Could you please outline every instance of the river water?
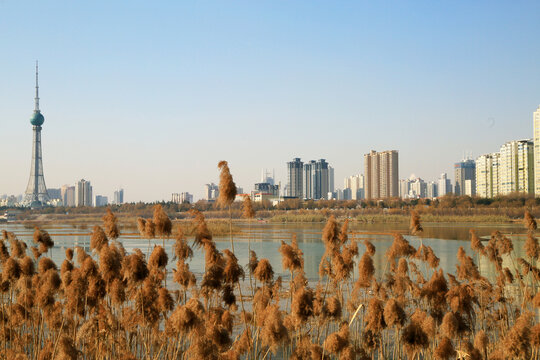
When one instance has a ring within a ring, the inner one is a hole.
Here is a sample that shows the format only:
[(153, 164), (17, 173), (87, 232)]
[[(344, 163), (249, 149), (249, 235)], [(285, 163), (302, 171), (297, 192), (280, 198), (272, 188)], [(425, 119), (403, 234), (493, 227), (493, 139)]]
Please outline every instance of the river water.
[[(304, 253), (305, 271), (310, 282), (317, 282), (319, 263), (324, 253), (324, 246), (321, 239), (324, 223), (288, 223), (284, 224), (256, 222), (250, 225), (244, 223), (236, 224), (242, 231), (233, 236), (235, 251), (241, 265), (248, 264), (248, 247), (255, 251), (259, 259), (267, 258), (272, 265), (276, 276), (282, 275), (285, 280), (289, 274), (283, 270), (278, 249), (282, 241), (289, 242), (295, 233), (299, 246)], [(523, 256), (523, 243), (525, 239), (525, 230), (521, 224), (441, 223), (423, 224), (424, 232), (421, 239), (415, 236), (404, 235), (417, 248), (421, 242), (432, 247), (435, 253), (440, 259), (440, 266), (445, 272), (454, 273), (457, 261), (456, 256), (458, 249), (462, 246), (468, 254), (476, 258), (470, 248), (469, 229), (475, 229), (478, 235), (487, 238), (493, 230), (498, 230), (510, 237), (514, 242), (516, 256)], [(385, 269), (386, 261), (384, 254), (393, 241), (392, 233), (396, 231), (407, 233), (407, 224), (357, 224), (351, 223), (349, 238), (359, 242), (360, 257), (365, 250), (361, 242), (366, 238), (376, 246), (376, 253), (373, 258), (378, 275)], [(64, 250), (68, 247), (81, 246), (89, 253), (91, 227), (85, 228), (78, 228), (71, 226), (60, 226), (56, 224), (42, 227), (50, 233), (55, 243), (49, 254), (59, 267), (64, 259)], [(130, 254), (135, 248), (139, 248), (146, 254), (155, 245), (162, 245), (162, 239), (144, 239), (128, 229), (118, 240)], [(14, 232), (20, 240), (32, 245), (33, 228), (28, 228), (20, 224), (5, 224), (0, 224), (0, 229)], [(202, 250), (194, 249), (194, 257), (188, 264), (199, 280), (204, 270), (204, 255)], [(168, 276), (176, 264), (172, 259), (172, 246), (174, 239), (165, 240), (166, 251), (169, 255)], [(481, 260), (479, 267), (483, 275), (493, 279), (494, 269), (485, 261)], [(214, 238), (219, 251), (230, 247), (229, 236), (222, 236)], [(505, 266), (512, 266), (511, 259), (505, 259)], [(192, 237), (188, 237), (189, 244), (192, 245)]]

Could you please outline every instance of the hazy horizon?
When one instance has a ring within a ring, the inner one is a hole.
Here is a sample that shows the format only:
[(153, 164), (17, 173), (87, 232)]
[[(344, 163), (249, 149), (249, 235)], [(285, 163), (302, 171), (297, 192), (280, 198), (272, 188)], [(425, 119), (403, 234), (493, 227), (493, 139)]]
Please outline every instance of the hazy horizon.
[(204, 184), (218, 181), (217, 162), (227, 159), (236, 184), (248, 191), (260, 180), (262, 168), (275, 169), (276, 181), (286, 182), (286, 162), (298, 157), (305, 161), (325, 158), (335, 169), (335, 186), (342, 189), (344, 177), (363, 172), (363, 155), (371, 150), (399, 150), (400, 178), (408, 178), (413, 173), (429, 182), (446, 171), (453, 180), (453, 164), (461, 159), (466, 151), (475, 157), (498, 150), (507, 141), (533, 137), (533, 113), (540, 105), (540, 50), (538, 46), (540, 2), (477, 2), (473, 3), (425, 2), (380, 4), (369, 2), (216, 2), (192, 3), (108, 2), (74, 3), (67, 1), (4, 1), (0, 3), (0, 17), (2, 81), (0, 85), (0, 140), (3, 150), (0, 194), (21, 194), (25, 191), (30, 171), (32, 128), (29, 122), (34, 103), (34, 63), (39, 59), (41, 111), (45, 117), (42, 134), (44, 174), (47, 188), (57, 188), (83, 178), (92, 182), (95, 195), (107, 195), (111, 202), (114, 190), (124, 187), (126, 202), (170, 200), (171, 193), (190, 192), (200, 199)]

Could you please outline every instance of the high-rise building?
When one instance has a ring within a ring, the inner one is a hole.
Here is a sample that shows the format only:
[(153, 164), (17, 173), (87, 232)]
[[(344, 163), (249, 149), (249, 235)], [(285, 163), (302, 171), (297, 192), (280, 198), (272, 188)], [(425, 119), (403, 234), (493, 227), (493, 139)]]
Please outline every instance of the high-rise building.
[(50, 200), (45, 183), (44, 178), (42, 159), (41, 138), (41, 131), (44, 121), (44, 117), (41, 113), (39, 106), (38, 65), (36, 61), (36, 68), (35, 105), (34, 112), (30, 120), (33, 127), (33, 139), (32, 158), (30, 176), (23, 201), (23, 205), (33, 208), (40, 208), (48, 203)]
[(108, 198), (107, 196), (97, 195), (95, 197), (95, 207), (107, 206), (108, 204)]
[(502, 145), (500, 151), (499, 176), (499, 195), (506, 195), (515, 192), (520, 192), (534, 194), (534, 149), (532, 140), (521, 140), (517, 141), (511, 141)]
[(315, 171), (315, 161), (311, 160), (303, 165), (303, 176), (302, 174), (303, 182), (303, 199), (313, 199), (313, 184), (315, 181), (314, 177)]
[(90, 182), (83, 179), (81, 179), (77, 184), (75, 195), (75, 202), (76, 206), (93, 206), (92, 187)]
[[(455, 164), (454, 168), (455, 172), (455, 185), (454, 190), (456, 195), (464, 195), (475, 196), (476, 186), (475, 160), (467, 159)], [(467, 194), (465, 190), (465, 180), (471, 180), (471, 186), (469, 186), (471, 193)]]
[(63, 185), (61, 188), (61, 195), (62, 201), (64, 206), (68, 207), (72, 207), (75, 206), (75, 186)]
[(476, 195), (485, 198), (493, 198), (499, 194), (499, 169), (500, 153), (493, 153), (479, 156), (476, 160)]
[(273, 185), (275, 185), (275, 175), (273, 170), (271, 174), (267, 169), (263, 169), (260, 183), (267, 183)]
[(532, 139), (528, 140), (518, 141), (518, 156), (517, 167), (518, 165), (517, 173), (518, 177), (517, 182), (517, 191), (523, 193), (534, 194), (535, 189), (534, 170), (534, 143)]
[(279, 185), (275, 185), (268, 183), (258, 183), (254, 184), (254, 190), (252, 194), (255, 193), (269, 194), (274, 196), (275, 197), (279, 197)]
[(438, 197), (438, 186), (437, 182), (431, 181), (427, 183), (427, 193), (426, 197), (432, 199)]
[(438, 180), (438, 195), (439, 197), (453, 192), (452, 188), (452, 184), (446, 173), (442, 173), (440, 178)]
[(401, 179), (399, 183), (399, 196), (404, 199), (409, 197), (411, 181), (408, 179)]
[(317, 161), (312, 160), (308, 163), (305, 163), (303, 169), (303, 178), (304, 182), (303, 189), (303, 199), (313, 199), (317, 200), (322, 199), (326, 199), (329, 191), (329, 177), (328, 164), (325, 159), (321, 159)]
[(193, 203), (193, 195), (188, 192), (183, 192), (181, 193), (174, 193), (173, 192), (171, 201), (174, 203), (181, 204), (185, 203), (189, 204)]
[(205, 184), (204, 199), (208, 201), (212, 201), (216, 200), (219, 196), (219, 186), (214, 183), (209, 183), (211, 184)]
[(120, 205), (124, 203), (124, 189), (120, 189), (114, 192), (114, 204), (116, 205)]
[(52, 201), (53, 199), (57, 200), (61, 200), (62, 199), (61, 194), (61, 189), (59, 188), (49, 188), (47, 190), (49, 197)]
[(302, 198), (304, 193), (303, 188), (303, 163), (300, 158), (294, 158), (292, 162), (287, 162), (287, 191), (286, 195), (290, 197), (295, 197)]
[(399, 196), (399, 176), (398, 155), (398, 151), (393, 150), (378, 152), (372, 150), (369, 154), (364, 154), (365, 177), (366, 199), (373, 199), (395, 197)]
[(335, 190), (335, 184), (334, 179), (335, 181), (334, 173), (334, 169), (332, 166), (328, 166), (328, 192), (332, 192), (332, 194)]
[(409, 197), (414, 198), (423, 198), (427, 197), (427, 185), (425, 181), (423, 179), (419, 178), (413, 178), (411, 179), (410, 180), (410, 184)]
[(345, 179), (344, 184), (344, 189), (350, 189), (351, 198), (347, 200), (362, 200), (365, 196), (364, 175), (358, 174), (360, 175), (354, 175), (349, 177)]
[(540, 196), (540, 104), (537, 110), (533, 114), (533, 126), (534, 140), (533, 138), (534, 144), (534, 168), (535, 190), (535, 196)]

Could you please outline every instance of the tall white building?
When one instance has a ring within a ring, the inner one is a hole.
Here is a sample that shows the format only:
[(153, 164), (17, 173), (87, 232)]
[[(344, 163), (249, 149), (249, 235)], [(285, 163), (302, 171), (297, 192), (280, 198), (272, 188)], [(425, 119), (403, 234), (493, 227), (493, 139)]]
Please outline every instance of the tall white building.
[(63, 185), (61, 188), (61, 195), (62, 201), (64, 206), (69, 207), (74, 207), (75, 205), (75, 186)]
[(205, 184), (204, 199), (208, 201), (215, 200), (218, 198), (219, 194), (219, 186), (213, 183), (209, 183), (211, 184)]
[(77, 183), (77, 187), (75, 193), (75, 202), (76, 206), (93, 206), (92, 187), (90, 181), (82, 179)]
[(481, 197), (490, 198), (497, 196), (499, 193), (499, 171), (500, 153), (493, 153), (479, 156), (476, 160), (476, 194)]
[(535, 188), (534, 192), (536, 197), (540, 196), (540, 105), (537, 110), (533, 114), (533, 126), (534, 140), (534, 168)]
[[(455, 182), (454, 191), (456, 195), (462, 195), (474, 196), (475, 194), (476, 186), (475, 161), (467, 158), (460, 162), (454, 164), (455, 178)], [(469, 180), (471, 181), (467, 187), (469, 192), (466, 191), (466, 181)]]
[(332, 166), (328, 166), (328, 192), (332, 192), (332, 194), (335, 190), (335, 186), (334, 179), (335, 181), (334, 173), (334, 169)]
[(419, 178), (412, 178), (408, 180), (410, 180), (409, 197), (412, 198), (425, 198), (427, 195), (427, 185), (425, 181), (423, 179)]
[(499, 176), (499, 195), (506, 195), (515, 192), (529, 193), (534, 194), (534, 149), (532, 140), (521, 140), (517, 141), (510, 141), (501, 146), (500, 153)]
[(442, 173), (440, 178), (438, 180), (438, 195), (439, 197), (453, 192), (451, 180), (447, 178), (449, 177), (446, 173)]
[(171, 201), (174, 203), (181, 204), (186, 203), (190, 204), (193, 203), (193, 195), (188, 192), (183, 192), (181, 193), (174, 193), (173, 192)]
[(438, 197), (438, 185), (436, 182), (432, 181), (431, 181), (427, 183), (427, 198), (434, 198)]
[(114, 204), (119, 205), (123, 204), (124, 202), (124, 189), (120, 189), (114, 192)]
[(344, 185), (344, 189), (350, 189), (350, 200), (362, 200), (365, 196), (364, 175), (358, 174), (360, 175), (355, 175), (345, 178)]

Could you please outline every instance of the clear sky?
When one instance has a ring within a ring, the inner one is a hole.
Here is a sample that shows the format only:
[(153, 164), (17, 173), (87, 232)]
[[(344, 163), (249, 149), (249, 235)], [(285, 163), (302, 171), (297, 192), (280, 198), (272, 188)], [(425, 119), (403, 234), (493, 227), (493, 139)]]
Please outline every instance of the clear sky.
[(335, 168), (336, 187), (343, 187), (343, 177), (363, 172), (363, 154), (373, 150), (399, 149), (401, 179), (413, 174), (431, 181), (444, 172), (452, 173), (453, 163), (462, 159), (464, 151), (477, 155), (496, 151), (506, 141), (532, 137), (532, 114), (540, 103), (540, 2), (536, 1), (384, 1), (46, 1), (0, 0), (0, 194), (19, 194), (25, 191), (30, 169), (32, 130), (28, 120), (33, 110), (35, 60), (39, 59), (41, 108), (45, 118), (42, 135), (45, 181), (50, 189), (84, 178), (92, 182), (95, 194), (109, 195), (123, 185), (127, 201), (170, 199), (170, 193), (187, 191), (200, 198), (204, 183), (218, 180), (217, 161), (228, 160), (236, 183), (249, 191), (260, 178), (261, 168), (275, 169), (277, 180), (286, 181), (286, 162), (296, 156), (306, 160), (325, 158)]

